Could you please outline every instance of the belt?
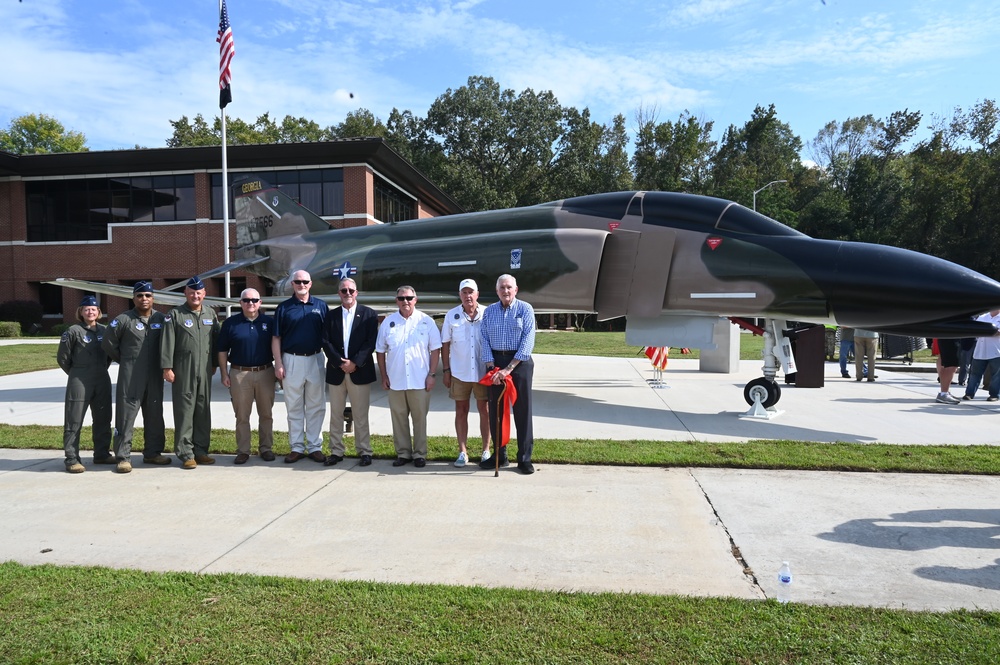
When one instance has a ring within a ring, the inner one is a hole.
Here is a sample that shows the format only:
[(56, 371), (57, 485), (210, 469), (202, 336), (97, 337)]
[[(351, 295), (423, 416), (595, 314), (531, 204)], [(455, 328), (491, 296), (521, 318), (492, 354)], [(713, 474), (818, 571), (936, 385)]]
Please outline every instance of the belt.
[(506, 350), (492, 349), (493, 353), (512, 354), (516, 354), (518, 350)]
[(241, 366), (233, 364), (230, 369), (237, 371), (243, 371), (254, 372), (263, 371), (269, 369), (273, 369), (271, 364), (262, 365), (258, 366)]
[(304, 353), (284, 352), (289, 354), (290, 355), (302, 357), (310, 357), (318, 354), (321, 351), (317, 351), (309, 353)]

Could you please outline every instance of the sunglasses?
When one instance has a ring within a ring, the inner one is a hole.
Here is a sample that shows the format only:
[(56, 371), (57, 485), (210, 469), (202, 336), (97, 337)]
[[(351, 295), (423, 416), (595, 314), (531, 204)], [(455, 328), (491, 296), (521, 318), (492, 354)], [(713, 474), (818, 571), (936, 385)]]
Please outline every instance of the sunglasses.
[(306, 285), (311, 283), (311, 280), (293, 280), (293, 283), (297, 285)]
[(401, 302), (404, 301), (408, 302), (414, 300), (416, 296), (412, 295), (408, 295), (406, 296), (398, 296), (397, 295), (396, 300)]
[(357, 289), (341, 288), (340, 291), (341, 294), (353, 294), (357, 293)]
[(242, 298), (241, 301), (242, 303), (255, 304), (260, 302), (262, 300), (259, 298)]
[(140, 298), (154, 298), (153, 294), (149, 293), (138, 293), (140, 294), (135, 294), (134, 298), (135, 297)]

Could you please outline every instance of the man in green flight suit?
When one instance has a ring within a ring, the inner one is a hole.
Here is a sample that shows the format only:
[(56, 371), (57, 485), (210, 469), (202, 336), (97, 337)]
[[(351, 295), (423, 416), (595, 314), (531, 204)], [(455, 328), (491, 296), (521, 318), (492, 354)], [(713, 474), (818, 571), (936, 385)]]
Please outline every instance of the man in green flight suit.
[(131, 456), (134, 424), (140, 408), (143, 416), (144, 464), (167, 465), (171, 459), (162, 454), (165, 447), (165, 430), (163, 414), (163, 380), (160, 368), (160, 343), (166, 317), (153, 309), (153, 287), (151, 281), (139, 281), (133, 287), (134, 307), (115, 318), (108, 327), (102, 345), (108, 356), (119, 364), (116, 394), (114, 450), (119, 474), (132, 471)]
[(200, 278), (192, 277), (185, 286), (186, 303), (171, 310), (165, 318), (161, 345), (160, 360), (164, 380), (172, 384), (172, 395), (175, 435), (174, 450), (184, 469), (194, 469), (200, 464), (212, 464), (216, 461), (208, 455), (211, 431), (211, 382), (219, 359), (214, 349), (220, 326), (213, 308), (201, 305), (206, 293), (204, 284)]

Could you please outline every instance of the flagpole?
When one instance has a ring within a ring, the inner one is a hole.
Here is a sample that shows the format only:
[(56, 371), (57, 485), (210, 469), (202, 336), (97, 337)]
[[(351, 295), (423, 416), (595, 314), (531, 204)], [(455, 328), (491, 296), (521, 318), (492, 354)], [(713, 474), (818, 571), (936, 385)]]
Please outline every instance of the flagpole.
[[(223, 265), (228, 265), (230, 261), (229, 249), (230, 245), (229, 212), (228, 200), (229, 188), (227, 153), (226, 119), (225, 106), (231, 99), (231, 95), (225, 95), (220, 91), (222, 167), (223, 250)], [(220, 49), (220, 76), (225, 78), (225, 92), (229, 91), (229, 63), (234, 52), (231, 29), (228, 18), (228, 13), (225, 7), (225, 0), (219, 0), (220, 31), (219, 35)], [(224, 278), (224, 295), (228, 302), (231, 298), (231, 271), (226, 270)], [(228, 30), (228, 38), (227, 43), (223, 43), (223, 27)], [(231, 313), (231, 306), (227, 302), (226, 311), (227, 318)], [(220, 78), (220, 89), (224, 79)]]
[[(230, 261), (229, 249), (230, 245), (229, 215), (228, 202), (228, 176), (227, 153), (226, 120), (225, 108), (221, 108), (222, 145), (222, 190), (223, 228), (223, 238), (224, 250), (223, 265), (228, 265)], [(230, 271), (226, 271), (224, 281), (224, 295), (227, 300), (231, 298), (231, 290)], [(227, 318), (231, 313), (231, 306), (227, 304), (226, 310)]]

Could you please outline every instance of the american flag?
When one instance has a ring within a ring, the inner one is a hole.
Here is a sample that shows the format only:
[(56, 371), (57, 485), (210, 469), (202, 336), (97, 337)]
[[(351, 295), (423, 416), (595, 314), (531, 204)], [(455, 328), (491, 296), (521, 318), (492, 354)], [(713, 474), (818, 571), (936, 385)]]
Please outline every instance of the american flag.
[(668, 360), (669, 347), (644, 347), (643, 352), (651, 361), (655, 369), (664, 370), (667, 368)]
[(231, 80), (230, 64), (235, 53), (234, 41), (225, 0), (221, 0), (220, 19), (217, 41), (220, 45), (220, 75), (219, 79), (220, 93), (220, 109), (226, 107), (232, 100), (230, 84)]

